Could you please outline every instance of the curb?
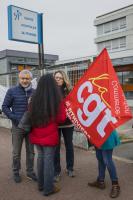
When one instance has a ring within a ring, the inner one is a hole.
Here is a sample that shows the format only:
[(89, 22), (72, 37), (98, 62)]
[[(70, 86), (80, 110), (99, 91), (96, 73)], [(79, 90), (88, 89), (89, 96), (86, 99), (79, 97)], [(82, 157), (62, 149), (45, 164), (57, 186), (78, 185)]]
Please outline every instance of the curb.
[[(133, 164), (133, 160), (125, 158), (118, 156), (113, 155), (112, 157), (114, 157), (112, 158), (118, 161), (130, 164)], [(92, 149), (89, 151), (93, 154), (95, 154), (95, 151)]]
[(113, 155), (113, 158), (118, 161), (124, 162), (129, 164), (133, 164), (133, 160), (124, 158), (122, 157), (117, 156)]
[(125, 139), (121, 140), (121, 144), (132, 143), (133, 142), (133, 138), (129, 139)]

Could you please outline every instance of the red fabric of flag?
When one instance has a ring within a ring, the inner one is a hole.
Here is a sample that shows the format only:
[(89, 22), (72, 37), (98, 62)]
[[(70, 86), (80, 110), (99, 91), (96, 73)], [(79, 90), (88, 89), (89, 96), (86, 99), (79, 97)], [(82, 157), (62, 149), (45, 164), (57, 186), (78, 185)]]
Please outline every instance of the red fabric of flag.
[(104, 49), (103, 50), (86, 72), (81, 78), (73, 89), (70, 93), (66, 98), (67, 115), (77, 128), (83, 132), (84, 132), (92, 144), (99, 148), (107, 139), (113, 130), (133, 117), (128, 106), (123, 92), (116, 74), (113, 67), (107, 51), (108, 50)]

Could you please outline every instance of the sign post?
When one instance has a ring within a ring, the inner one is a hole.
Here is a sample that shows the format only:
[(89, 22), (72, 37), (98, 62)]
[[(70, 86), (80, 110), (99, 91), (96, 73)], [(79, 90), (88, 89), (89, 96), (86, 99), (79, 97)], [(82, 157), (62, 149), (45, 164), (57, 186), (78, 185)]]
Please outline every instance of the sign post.
[(29, 43), (38, 44), (39, 63), (39, 68), (37, 69), (43, 69), (44, 67), (44, 56), (43, 37), (43, 14), (32, 11), (22, 8), (11, 5), (9, 6), (8, 7), (8, 39), (10, 40)]

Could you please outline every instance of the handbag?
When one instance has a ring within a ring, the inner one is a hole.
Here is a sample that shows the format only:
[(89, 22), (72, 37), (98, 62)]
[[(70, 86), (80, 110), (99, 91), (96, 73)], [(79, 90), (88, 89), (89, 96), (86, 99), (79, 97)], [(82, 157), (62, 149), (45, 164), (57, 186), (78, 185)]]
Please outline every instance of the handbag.
[(28, 111), (26, 111), (22, 117), (18, 125), (19, 128), (22, 129), (27, 133), (29, 133), (31, 129), (32, 125), (31, 127), (31, 121), (30, 112)]

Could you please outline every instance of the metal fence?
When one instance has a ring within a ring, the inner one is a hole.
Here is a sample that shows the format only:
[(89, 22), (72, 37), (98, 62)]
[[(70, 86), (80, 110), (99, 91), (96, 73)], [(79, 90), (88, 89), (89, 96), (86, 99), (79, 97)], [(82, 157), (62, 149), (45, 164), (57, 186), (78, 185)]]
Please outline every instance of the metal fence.
[(55, 71), (59, 70), (61, 70), (65, 71), (65, 72), (68, 76), (72, 85), (73, 86), (74, 86), (84, 73), (88, 68), (88, 64), (78, 64), (76, 65), (77, 64), (70, 66), (62, 66), (56, 67), (52, 69), (50, 69), (50, 68), (45, 71), (53, 74)]
[[(10, 71), (12, 72), (1, 74), (0, 75), (0, 85), (5, 86), (3, 87), (7, 87), (9, 88), (14, 86), (17, 85), (18, 81), (18, 75), (19, 71)], [(40, 70), (34, 69), (35, 70), (31, 70), (32, 74), (33, 74), (33, 78), (40, 77), (41, 75), (41, 74)]]

